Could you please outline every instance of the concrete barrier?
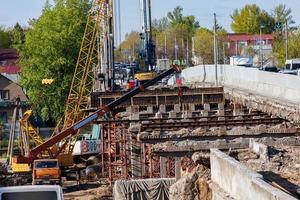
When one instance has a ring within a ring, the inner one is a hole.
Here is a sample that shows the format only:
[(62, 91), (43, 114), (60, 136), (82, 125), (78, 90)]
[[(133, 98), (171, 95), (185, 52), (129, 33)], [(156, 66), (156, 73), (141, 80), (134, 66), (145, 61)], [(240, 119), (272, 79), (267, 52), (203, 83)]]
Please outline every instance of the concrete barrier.
[[(226, 65), (218, 65), (218, 80), (219, 84), (233, 88), (244, 90), (270, 98), (279, 100), (284, 102), (293, 104), (300, 105), (300, 76), (291, 75), (285, 74), (261, 71), (256, 68), (250, 68), (234, 66)], [(183, 70), (182, 74), (185, 82), (191, 83), (192, 82), (200, 82), (215, 83), (215, 67), (212, 65), (200, 66), (191, 67)]]
[(233, 198), (239, 200), (295, 200), (297, 199), (291, 196), (272, 186), (264, 181), (262, 175), (261, 175), (235, 160), (224, 153), (216, 149), (211, 149), (210, 157), (211, 169), (211, 178), (213, 183), (219, 187)]

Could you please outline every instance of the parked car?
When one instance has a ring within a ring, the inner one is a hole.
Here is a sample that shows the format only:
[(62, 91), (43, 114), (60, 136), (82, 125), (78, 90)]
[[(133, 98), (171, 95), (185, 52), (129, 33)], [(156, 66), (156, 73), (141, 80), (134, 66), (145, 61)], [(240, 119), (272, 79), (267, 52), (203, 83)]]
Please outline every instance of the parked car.
[(264, 66), (266, 67), (261, 67), (259, 70), (271, 72), (277, 72), (275, 73), (279, 72), (279, 69), (277, 67), (273, 66)]
[(33, 185), (29, 186), (20, 186), (4, 187), (0, 187), (0, 200), (51, 200), (63, 200), (63, 195), (62, 188), (58, 185)]

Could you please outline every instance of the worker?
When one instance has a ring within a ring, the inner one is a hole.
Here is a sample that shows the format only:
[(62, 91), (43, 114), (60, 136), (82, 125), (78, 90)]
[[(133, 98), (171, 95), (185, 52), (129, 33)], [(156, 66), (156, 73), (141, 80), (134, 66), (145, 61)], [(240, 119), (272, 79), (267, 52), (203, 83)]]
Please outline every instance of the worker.
[(135, 87), (139, 87), (139, 82), (137, 78), (135, 78), (134, 83)]
[(179, 87), (183, 86), (182, 85), (182, 80), (181, 73), (176, 73), (175, 77), (176, 81), (176, 83), (178, 86)]
[(178, 86), (178, 96), (180, 96), (180, 98), (183, 94), (181, 87), (182, 85), (182, 78), (181, 73), (176, 73), (175, 77), (177, 86)]

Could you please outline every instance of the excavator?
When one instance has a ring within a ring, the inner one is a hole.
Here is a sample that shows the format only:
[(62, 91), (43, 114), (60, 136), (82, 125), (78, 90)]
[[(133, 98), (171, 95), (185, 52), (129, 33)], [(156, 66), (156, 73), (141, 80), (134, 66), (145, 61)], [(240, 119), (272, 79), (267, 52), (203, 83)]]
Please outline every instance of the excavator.
[[(181, 71), (180, 67), (175, 65), (162, 73), (152, 77), (138, 86), (134, 88), (118, 99), (99, 109), (93, 113), (89, 115), (82, 111), (89, 107), (89, 98), (93, 88), (96, 68), (113, 66), (113, 64), (103, 65), (99, 60), (99, 48), (101, 54), (110, 42), (113, 19), (113, 11), (112, 0), (94, 0), (90, 11), (87, 18), (87, 22), (76, 65), (70, 90), (66, 102), (64, 116), (58, 124), (50, 138), (46, 140), (42, 139), (37, 133), (32, 125), (28, 123), (28, 119), (31, 114), (29, 111), (24, 117), (26, 125), (19, 139), (21, 151), (20, 155), (15, 156), (12, 160), (15, 165), (24, 164), (33, 165), (32, 179), (36, 182), (42, 183), (50, 181), (59, 182), (60, 178), (61, 170), (73, 166), (73, 158), (72, 154), (75, 144), (80, 133), (80, 129), (90, 124), (95, 120), (102, 117), (113, 110), (117, 106), (164, 78)], [(145, 62), (153, 68), (153, 58), (147, 49)], [(146, 25), (143, 29), (146, 37)], [(34, 146), (29, 142), (34, 140)], [(150, 38), (150, 46), (151, 48), (151, 36)]]

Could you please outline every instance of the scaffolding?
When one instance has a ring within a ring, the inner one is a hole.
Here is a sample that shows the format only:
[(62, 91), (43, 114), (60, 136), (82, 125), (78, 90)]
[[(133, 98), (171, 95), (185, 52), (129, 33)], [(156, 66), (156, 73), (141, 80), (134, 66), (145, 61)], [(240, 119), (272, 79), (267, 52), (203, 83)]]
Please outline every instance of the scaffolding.
[(127, 136), (126, 138), (127, 129), (125, 125), (121, 123), (107, 122), (109, 123), (101, 124), (101, 152), (102, 172), (102, 177), (108, 179), (111, 185), (114, 180), (127, 179), (128, 177), (128, 173), (127, 168), (128, 170), (127, 147)]

